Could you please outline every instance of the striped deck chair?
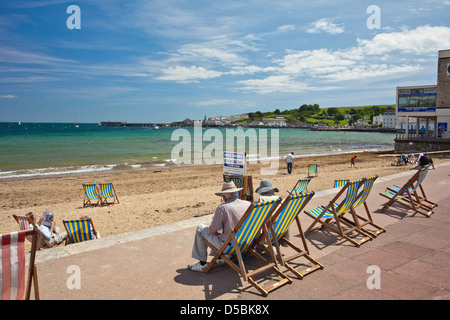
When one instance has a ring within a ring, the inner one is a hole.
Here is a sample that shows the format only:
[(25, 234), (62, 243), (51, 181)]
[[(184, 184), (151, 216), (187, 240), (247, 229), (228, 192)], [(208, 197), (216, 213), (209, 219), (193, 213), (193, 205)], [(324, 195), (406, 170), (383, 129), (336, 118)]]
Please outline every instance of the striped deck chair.
[[(28, 216), (16, 215), (12, 215), (19, 225), (20, 230), (23, 231), (35, 229), (37, 233), (37, 237), (39, 238), (38, 242), (39, 246), (38, 246), (37, 250), (51, 248), (58, 245), (58, 244), (54, 245), (50, 244), (48, 240), (46, 240), (42, 233), (36, 225), (34, 221), (27, 217)], [(32, 235), (28, 235), (26, 239), (32, 243), (33, 243), (33, 237)]]
[(97, 205), (102, 202), (100, 201), (102, 200), (100, 195), (99, 194), (96, 184), (83, 184), (83, 188), (85, 193), (83, 201), (83, 207), (85, 207), (89, 205), (93, 205), (91, 201), (96, 201), (95, 205)]
[[(39, 293), (37, 276), (37, 272), (35, 264), (36, 244), (37, 235), (35, 230), (28, 230), (26, 231), (18, 231), (6, 234), (0, 234), (0, 300), (15, 300), (30, 299), (32, 283), (34, 286), (34, 291), (35, 299), (39, 301)], [(28, 279), (25, 286), (25, 272), (26, 268), (25, 247), (25, 237), (30, 237), (35, 240), (32, 242), (32, 246), (30, 254), (28, 272)]]
[(228, 182), (233, 181), (236, 187), (238, 188), (242, 188), (244, 189), (238, 192), (238, 197), (243, 200), (246, 200), (252, 202), (254, 201), (253, 193), (253, 189), (252, 176), (235, 176), (227, 175), (223, 175), (224, 182)]
[[(112, 183), (100, 183), (99, 186), (101, 198), (102, 198), (101, 205), (114, 205), (117, 200), (117, 204), (119, 201), (118, 196)], [(113, 199), (113, 202), (108, 202), (108, 199)]]
[(318, 173), (318, 165), (316, 164), (309, 164), (308, 171), (308, 177), (317, 177)]
[(66, 244), (73, 243), (77, 243), (92, 240), (98, 238), (98, 234), (95, 228), (91, 218), (86, 219), (70, 220), (63, 220), (63, 224), (65, 228), (68, 235)]
[[(364, 180), (363, 189), (352, 206), (352, 209), (356, 218), (356, 223), (358, 227), (373, 238), (377, 237), (377, 236), (382, 233), (387, 231), (374, 223), (372, 216), (369, 209), (366, 201), (371, 191), (375, 181), (379, 176), (373, 176)], [(366, 213), (366, 217), (361, 217), (363, 216), (357, 214), (355, 209), (362, 204), (363, 204)], [(368, 225), (373, 227), (377, 230), (370, 230), (365, 226), (369, 226)]]
[[(354, 245), (359, 247), (359, 246), (372, 238), (366, 234), (363, 230), (359, 229), (356, 223), (356, 218), (351, 208), (357, 198), (359, 189), (363, 181), (363, 179), (352, 181), (347, 183), (326, 206), (321, 206), (311, 210), (303, 211), (306, 215), (314, 219), (313, 223), (309, 226), (305, 233), (317, 230), (313, 228), (318, 222), (321, 225), (318, 229), (325, 227), (329, 229), (353, 244)], [(358, 241), (350, 238), (347, 234), (355, 231), (363, 236), (364, 238)], [(350, 221), (342, 216), (348, 211), (353, 217), (353, 221)], [(338, 205), (337, 201), (346, 190), (347, 192), (345, 197)], [(344, 230), (343, 226), (344, 224), (347, 228)]]
[(293, 190), (288, 190), (288, 192), (290, 195), (295, 194), (293, 195), (298, 195), (304, 192), (304, 191), (308, 192), (307, 187), (311, 179), (309, 178), (305, 178), (307, 179), (299, 179), (295, 186), (294, 185)]
[[(272, 261), (269, 262), (253, 249), (256, 243), (256, 239), (262, 232), (268, 244), (270, 241), (266, 223), (271, 217), (274, 211), (282, 199), (278, 199), (250, 205), (229, 236), (220, 249), (216, 248), (205, 240), (205, 244), (212, 249), (215, 254), (214, 258), (210, 261), (204, 271), (209, 272), (219, 258), (226, 262), (235, 271), (258, 290), (262, 295), (266, 296), (272, 291), (288, 283), (292, 283), (292, 280), (279, 270), (275, 256), (271, 245), (269, 249)], [(273, 271), (284, 279), (264, 288), (254, 280), (253, 276), (269, 270)], [(254, 255), (259, 261), (263, 262), (264, 266), (252, 271), (248, 271), (244, 262), (244, 256), (248, 253)]]
[(342, 187), (345, 186), (346, 183), (349, 182), (349, 179), (337, 179), (339, 180), (335, 180), (334, 183), (334, 188)]
[[(428, 200), (421, 185), (427, 175), (430, 164), (419, 169), (402, 187), (395, 186), (389, 187), (383, 192), (380, 195), (390, 200), (382, 207), (380, 211), (384, 211), (392, 205), (392, 204), (397, 203), (402, 205), (409, 209), (414, 210), (414, 214), (419, 213), (429, 218), (433, 212), (433, 208), (438, 205)], [(422, 192), (422, 197), (417, 192), (418, 188)]]
[[(314, 192), (313, 192), (296, 195), (289, 195), (274, 214), (272, 220), (274, 233), (269, 234), (272, 242), (276, 249), (279, 262), (285, 266), (289, 270), (301, 279), (308, 274), (320, 269), (324, 269), (322, 265), (310, 256), (305, 236), (302, 229), (299, 217), (298, 216), (315, 194)], [(303, 246), (303, 249), (302, 249), (286, 238), (287, 233), (295, 219), (297, 224)], [(287, 263), (301, 257), (303, 257), (313, 264), (312, 266), (306, 266), (303, 271), (299, 272)], [(290, 256), (283, 256), (280, 246), (283, 243), (290, 247), (297, 252)]]

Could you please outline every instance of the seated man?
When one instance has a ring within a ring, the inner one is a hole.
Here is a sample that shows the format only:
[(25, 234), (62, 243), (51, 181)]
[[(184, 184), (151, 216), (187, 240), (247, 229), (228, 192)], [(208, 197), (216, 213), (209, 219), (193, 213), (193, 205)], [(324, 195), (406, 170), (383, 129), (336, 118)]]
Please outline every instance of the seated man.
[(425, 166), (427, 165), (431, 165), (432, 168), (435, 169), (434, 166), (433, 162), (432, 157), (426, 154), (420, 154), (418, 160), (418, 165), (417, 165), (411, 169), (420, 169)]
[(32, 212), (27, 213), (26, 216), (31, 218), (31, 219), (42, 233), (44, 237), (49, 243), (51, 245), (59, 244), (63, 241), (67, 239), (67, 232), (60, 232), (60, 228), (56, 227), (56, 223), (54, 220), (54, 214), (46, 210), (37, 222), (37, 215)]
[(238, 191), (242, 190), (242, 188), (236, 188), (235, 184), (231, 181), (223, 184), (221, 192), (215, 193), (216, 195), (221, 196), (224, 202), (217, 207), (213, 216), (210, 227), (202, 224), (197, 227), (192, 252), (192, 257), (200, 261), (196, 263), (188, 265), (188, 269), (194, 271), (203, 272), (207, 263), (207, 245), (203, 242), (206, 240), (215, 247), (219, 249), (223, 244), (248, 208), (251, 203), (247, 201), (238, 198)]

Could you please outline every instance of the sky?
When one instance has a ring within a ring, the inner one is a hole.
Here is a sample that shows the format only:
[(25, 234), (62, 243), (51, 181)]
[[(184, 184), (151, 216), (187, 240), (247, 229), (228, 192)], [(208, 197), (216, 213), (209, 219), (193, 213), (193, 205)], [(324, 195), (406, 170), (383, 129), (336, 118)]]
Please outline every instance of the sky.
[(88, 0), (84, 1), (46, 0), (1, 0), (0, 5), (0, 122), (67, 122), (96, 123), (101, 121), (152, 122), (160, 123), (252, 112), (293, 109), (305, 104), (318, 104), (323, 108), (333, 107), (395, 104), (396, 86), (436, 85), (438, 50), (450, 49), (450, 0), (392, 1), (370, 0), (316, 1), (278, 0), (221, 1), (211, 0)]

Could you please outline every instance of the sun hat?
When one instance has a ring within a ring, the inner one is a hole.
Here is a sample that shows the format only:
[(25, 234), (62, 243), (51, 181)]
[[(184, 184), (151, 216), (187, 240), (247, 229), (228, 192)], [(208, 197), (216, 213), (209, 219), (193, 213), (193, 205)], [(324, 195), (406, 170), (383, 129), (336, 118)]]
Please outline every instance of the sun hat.
[(267, 179), (260, 181), (260, 185), (255, 191), (255, 193), (262, 194), (260, 193), (265, 193), (271, 191), (279, 192), (279, 189), (273, 186), (271, 181)]
[(237, 192), (243, 189), (241, 188), (236, 188), (235, 183), (231, 181), (229, 182), (224, 182), (222, 186), (222, 190), (219, 192), (215, 193), (215, 195), (221, 196), (224, 194)]

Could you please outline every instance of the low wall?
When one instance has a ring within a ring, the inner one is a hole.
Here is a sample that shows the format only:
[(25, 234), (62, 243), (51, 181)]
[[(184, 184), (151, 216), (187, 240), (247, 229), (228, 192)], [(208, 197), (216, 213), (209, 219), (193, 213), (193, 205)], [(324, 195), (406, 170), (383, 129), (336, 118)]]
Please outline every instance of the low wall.
[(450, 150), (450, 139), (424, 139), (416, 138), (414, 139), (395, 139), (395, 146), (394, 144), (395, 153), (420, 153), (440, 151), (445, 151)]

